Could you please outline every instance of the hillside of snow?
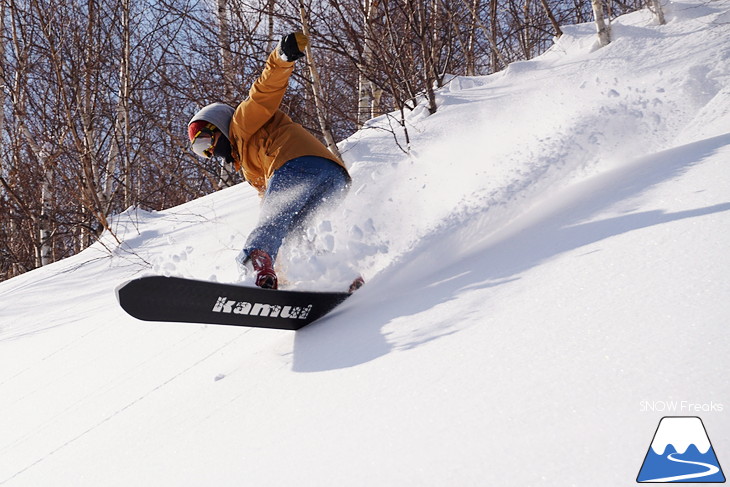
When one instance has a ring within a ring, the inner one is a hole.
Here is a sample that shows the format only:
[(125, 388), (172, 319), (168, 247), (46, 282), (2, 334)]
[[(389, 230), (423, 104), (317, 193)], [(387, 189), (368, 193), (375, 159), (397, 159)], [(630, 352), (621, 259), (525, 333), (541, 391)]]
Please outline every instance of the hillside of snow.
[(114, 231), (77, 256), (0, 283), (0, 486), (467, 486), (614, 486), (634, 483), (661, 416), (701, 416), (721, 466), (730, 467), (730, 168), (730, 0), (687, 0), (666, 5), (667, 25), (657, 26), (648, 10), (626, 15), (613, 23), (613, 43), (596, 51), (593, 24), (570, 26), (547, 54), (487, 77), (457, 77), (438, 93), (439, 111), (430, 117), (424, 105), (409, 115), (410, 155), (397, 146), (405, 141), (390, 116), (383, 116), (339, 145), (353, 176), (353, 187), (343, 206), (309, 231), (305, 241), (289, 245), (281, 258), (288, 286), (295, 289), (341, 289), (360, 271), (367, 284), (327, 317), (297, 332), (217, 326), (136, 321), (117, 307), (114, 289), (126, 280), (150, 273), (237, 283), (241, 278), (234, 260), (258, 216), (258, 196), (247, 184), (230, 188), (173, 209), (150, 213), (132, 209), (114, 218)]

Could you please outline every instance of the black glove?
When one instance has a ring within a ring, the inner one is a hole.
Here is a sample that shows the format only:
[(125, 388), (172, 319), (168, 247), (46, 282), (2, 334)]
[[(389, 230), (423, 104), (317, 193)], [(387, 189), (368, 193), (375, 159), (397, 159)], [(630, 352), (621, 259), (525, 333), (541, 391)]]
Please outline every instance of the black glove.
[(296, 32), (282, 36), (278, 48), (280, 57), (285, 61), (291, 62), (305, 56), (304, 51), (309, 42), (308, 37), (300, 32)]

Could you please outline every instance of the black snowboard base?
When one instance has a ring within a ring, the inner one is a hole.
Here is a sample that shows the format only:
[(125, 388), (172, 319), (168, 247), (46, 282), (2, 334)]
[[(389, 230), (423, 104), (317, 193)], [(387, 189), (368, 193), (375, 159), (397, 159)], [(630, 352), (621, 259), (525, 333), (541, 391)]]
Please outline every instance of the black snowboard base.
[(324, 316), (351, 295), (345, 292), (320, 292), (273, 290), (173, 277), (147, 276), (130, 281), (120, 286), (116, 291), (118, 300), (122, 308), (133, 317), (147, 321), (177, 322), (242, 326), (291, 330), (296, 330)]

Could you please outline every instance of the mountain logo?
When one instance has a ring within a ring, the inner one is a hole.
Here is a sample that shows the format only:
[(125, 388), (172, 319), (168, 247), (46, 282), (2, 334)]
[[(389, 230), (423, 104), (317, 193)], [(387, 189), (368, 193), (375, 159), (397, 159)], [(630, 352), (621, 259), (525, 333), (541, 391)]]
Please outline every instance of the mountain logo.
[(693, 416), (679, 417), (668, 416), (661, 419), (636, 480), (640, 483), (690, 482), (697, 483), (724, 483), (726, 480), (701, 419)]

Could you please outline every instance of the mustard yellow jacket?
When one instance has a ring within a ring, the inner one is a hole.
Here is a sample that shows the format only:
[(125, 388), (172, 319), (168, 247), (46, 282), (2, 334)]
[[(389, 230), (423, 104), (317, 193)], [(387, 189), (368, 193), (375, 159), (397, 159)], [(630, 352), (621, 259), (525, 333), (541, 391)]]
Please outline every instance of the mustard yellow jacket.
[(318, 156), (331, 160), (346, 169), (343, 163), (314, 136), (284, 113), (279, 108), (287, 87), (289, 78), (293, 70), (294, 62), (282, 61), (276, 49), (268, 57), (264, 70), (249, 91), (249, 97), (236, 108), (229, 129), (232, 151), (236, 169), (241, 171), (248, 182), (262, 194), (265, 190), (269, 180), (276, 170), (292, 159), (304, 156)]

